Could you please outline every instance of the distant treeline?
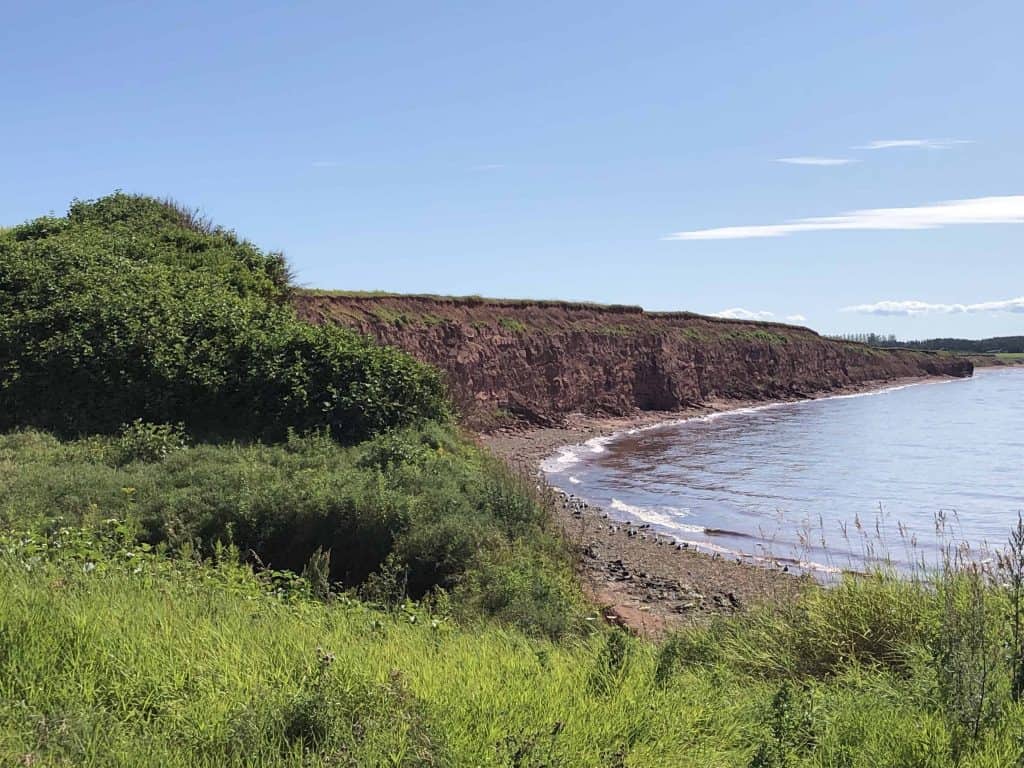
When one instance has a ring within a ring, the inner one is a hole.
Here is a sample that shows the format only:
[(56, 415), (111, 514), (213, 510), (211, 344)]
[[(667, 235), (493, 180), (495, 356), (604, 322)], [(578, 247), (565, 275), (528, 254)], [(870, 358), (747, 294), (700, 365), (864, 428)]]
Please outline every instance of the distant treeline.
[(1024, 336), (996, 337), (978, 340), (951, 338), (940, 338), (906, 341), (898, 341), (894, 334), (884, 335), (872, 333), (835, 335), (832, 338), (863, 343), (873, 346), (884, 347), (897, 347), (913, 349), (976, 353), (1024, 353)]

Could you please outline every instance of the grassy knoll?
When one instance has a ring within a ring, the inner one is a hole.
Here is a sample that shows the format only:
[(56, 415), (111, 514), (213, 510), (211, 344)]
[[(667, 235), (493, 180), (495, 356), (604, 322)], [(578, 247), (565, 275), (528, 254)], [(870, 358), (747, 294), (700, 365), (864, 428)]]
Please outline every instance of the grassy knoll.
[(213, 441), (227, 438), (281, 440), (288, 429), (328, 429), (337, 440), (357, 441), (387, 429), (425, 419), (444, 419), (448, 407), (438, 373), (395, 350), (378, 346), (347, 330), (301, 323), (287, 300), (292, 291), (287, 266), (280, 254), (267, 253), (171, 203), (119, 193), (96, 201), (74, 203), (64, 218), (40, 218), (0, 233), (0, 429), (31, 425), (68, 436), (113, 432), (136, 418), (156, 423), (183, 423), (191, 434)]

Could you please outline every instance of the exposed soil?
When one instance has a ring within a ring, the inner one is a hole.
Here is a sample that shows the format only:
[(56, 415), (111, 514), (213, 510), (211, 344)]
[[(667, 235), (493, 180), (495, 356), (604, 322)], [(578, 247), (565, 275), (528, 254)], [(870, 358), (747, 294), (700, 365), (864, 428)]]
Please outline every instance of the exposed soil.
[(684, 312), (656, 313), (633, 307), (448, 297), (304, 293), (295, 297), (298, 314), (309, 322), (343, 325), (410, 354), (441, 369), (465, 424), (483, 430), (522, 420), (542, 427), (562, 426), (566, 415), (579, 412), (607, 416), (628, 416), (640, 411), (683, 410), (722, 398), (772, 401), (909, 376), (971, 375), (971, 362), (955, 356), (907, 350), (879, 349), (823, 337), (809, 329), (785, 324), (717, 319)]

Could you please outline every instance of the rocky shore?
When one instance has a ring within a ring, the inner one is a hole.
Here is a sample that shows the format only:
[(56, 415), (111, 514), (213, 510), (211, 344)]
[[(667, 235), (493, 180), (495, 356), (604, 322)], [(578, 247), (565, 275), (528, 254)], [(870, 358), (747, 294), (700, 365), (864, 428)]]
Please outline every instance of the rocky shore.
[(789, 575), (787, 567), (773, 568), (759, 567), (738, 559), (706, 554), (652, 532), (647, 525), (636, 526), (617, 522), (606, 513), (576, 497), (556, 490), (560, 523), (578, 555), (578, 569), (589, 597), (602, 607), (606, 620), (629, 628), (641, 634), (657, 637), (678, 626), (705, 620), (715, 614), (730, 614), (759, 603), (793, 599), (812, 580)]
[[(758, 604), (792, 601), (802, 590), (818, 585), (812, 577), (794, 574), (785, 563), (752, 563), (739, 558), (701, 552), (652, 531), (649, 527), (628, 524), (566, 491), (552, 488), (557, 521), (576, 553), (578, 571), (588, 596), (603, 608), (605, 619), (647, 636), (659, 637), (672, 629), (708, 619), (716, 614), (731, 614)], [(563, 446), (633, 428), (732, 410), (757, 404), (747, 400), (717, 400), (683, 411), (646, 412), (634, 417), (601, 418), (577, 414), (569, 416), (558, 427), (507, 429), (481, 436), (482, 443), (520, 469), (543, 479), (540, 463)], [(819, 397), (852, 394), (933, 380), (915, 378), (873, 383), (822, 393)]]

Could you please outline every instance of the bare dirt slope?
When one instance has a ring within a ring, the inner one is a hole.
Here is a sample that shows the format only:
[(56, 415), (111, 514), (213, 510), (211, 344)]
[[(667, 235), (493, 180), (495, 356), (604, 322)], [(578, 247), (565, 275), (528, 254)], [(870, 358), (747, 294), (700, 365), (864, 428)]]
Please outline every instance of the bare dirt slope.
[(547, 426), (558, 424), (570, 413), (628, 415), (650, 410), (673, 411), (693, 407), (714, 399), (766, 400), (809, 396), (875, 381), (934, 375), (971, 375), (972, 363), (949, 355), (903, 350), (883, 350), (824, 338), (809, 329), (783, 324), (716, 319), (690, 313), (651, 313), (636, 307), (569, 303), (446, 297), (305, 292), (295, 297), (299, 314), (309, 322), (342, 324), (402, 349), (446, 372), (453, 395), (468, 425), (486, 428), (516, 419)]

